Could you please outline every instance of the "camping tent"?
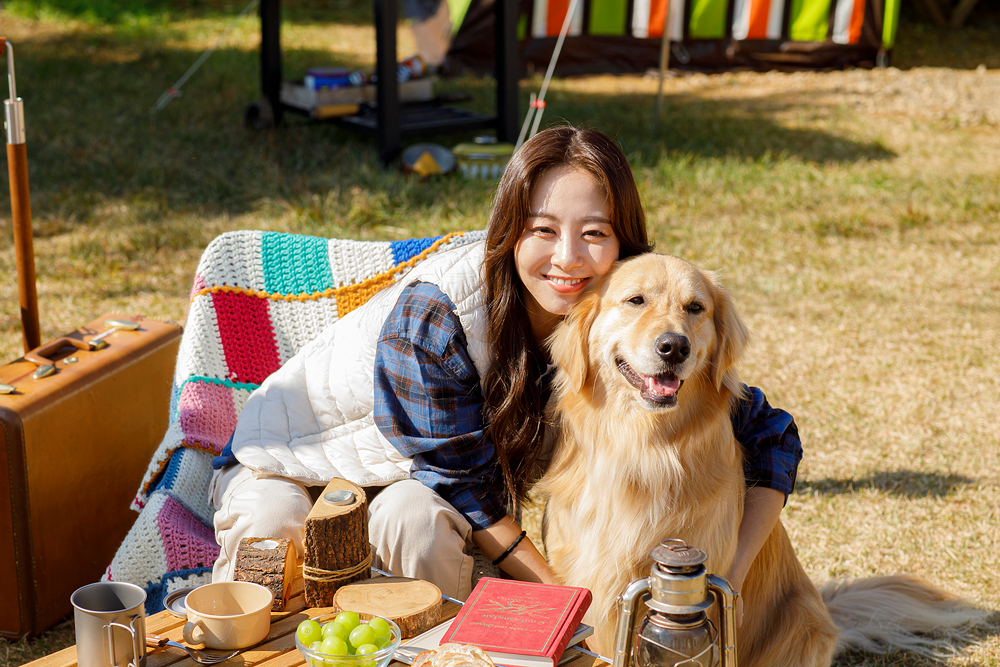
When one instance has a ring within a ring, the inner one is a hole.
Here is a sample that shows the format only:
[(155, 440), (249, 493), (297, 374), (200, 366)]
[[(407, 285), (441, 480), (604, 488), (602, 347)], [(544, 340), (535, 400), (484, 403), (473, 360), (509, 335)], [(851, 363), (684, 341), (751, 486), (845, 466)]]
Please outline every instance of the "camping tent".
[[(872, 67), (880, 57), (885, 59), (895, 40), (900, 0), (579, 0), (555, 72), (561, 75), (600, 73), (642, 72), (659, 65), (662, 35), (665, 23), (671, 43), (670, 67), (693, 69), (780, 69)], [(493, 23), (493, 0), (471, 0), (454, 36), (443, 67), (444, 74), (457, 74), (467, 69), (480, 73), (492, 72), (494, 52)], [(570, 0), (518, 0), (521, 67), (526, 71), (545, 71), (570, 4)]]

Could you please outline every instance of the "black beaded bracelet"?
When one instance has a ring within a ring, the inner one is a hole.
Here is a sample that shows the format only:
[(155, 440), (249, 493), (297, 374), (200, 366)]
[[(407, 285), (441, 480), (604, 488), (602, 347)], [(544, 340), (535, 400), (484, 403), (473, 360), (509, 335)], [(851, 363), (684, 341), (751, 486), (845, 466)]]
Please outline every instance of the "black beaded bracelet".
[(510, 555), (511, 553), (524, 538), (526, 535), (526, 531), (522, 530), (520, 534), (503, 553), (496, 559), (492, 561), (492, 565), (497, 565)]

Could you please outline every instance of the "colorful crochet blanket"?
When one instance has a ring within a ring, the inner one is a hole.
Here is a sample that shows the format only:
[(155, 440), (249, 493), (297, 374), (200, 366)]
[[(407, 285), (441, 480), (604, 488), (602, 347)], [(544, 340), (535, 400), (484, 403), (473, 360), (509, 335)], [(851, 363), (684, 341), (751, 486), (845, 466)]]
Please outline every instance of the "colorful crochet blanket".
[(104, 579), (133, 582), (147, 590), (146, 613), (161, 611), (164, 596), (177, 589), (208, 583), (219, 549), (215, 541), (208, 490), (212, 474), (211, 460), (226, 445), (247, 398), (260, 383), (329, 325), (367, 301), (372, 295), (403, 277), (408, 270), (434, 252), (481, 240), (486, 234), (480, 231), (396, 242), (363, 242), (259, 231), (227, 232), (211, 242), (199, 262), (175, 371), (168, 430), (150, 463), (132, 506), (140, 513), (105, 574)]

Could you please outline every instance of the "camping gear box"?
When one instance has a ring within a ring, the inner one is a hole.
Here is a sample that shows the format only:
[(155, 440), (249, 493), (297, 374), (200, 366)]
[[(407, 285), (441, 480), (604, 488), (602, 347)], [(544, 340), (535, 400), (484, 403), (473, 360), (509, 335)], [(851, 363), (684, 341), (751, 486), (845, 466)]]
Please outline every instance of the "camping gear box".
[[(38, 634), (73, 612), (69, 597), (80, 586), (99, 581), (135, 519), (131, 503), (153, 453), (167, 427), (173, 374), (181, 333), (181, 326), (154, 320), (108, 314), (63, 338), (53, 341), (0, 368), (0, 401), (0, 545), (0, 588), (5, 602), (0, 607), (0, 635), (11, 638)], [(125, 319), (140, 325), (133, 330), (107, 329), (106, 320)], [(101, 335), (107, 346), (94, 350), (87, 342)], [(45, 361), (51, 362), (51, 375), (34, 377)]]

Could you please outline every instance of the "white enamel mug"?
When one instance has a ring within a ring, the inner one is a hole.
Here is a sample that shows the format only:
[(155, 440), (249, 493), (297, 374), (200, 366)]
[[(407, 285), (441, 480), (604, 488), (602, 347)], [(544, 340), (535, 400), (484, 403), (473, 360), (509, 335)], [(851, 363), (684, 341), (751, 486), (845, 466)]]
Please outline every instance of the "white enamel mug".
[(184, 640), (190, 644), (201, 644), (210, 649), (234, 650), (249, 647), (263, 640), (268, 635), (273, 596), (270, 590), (258, 584), (242, 581), (229, 581), (207, 584), (199, 587), (189, 593), (185, 601), (188, 619), (183, 630)]

